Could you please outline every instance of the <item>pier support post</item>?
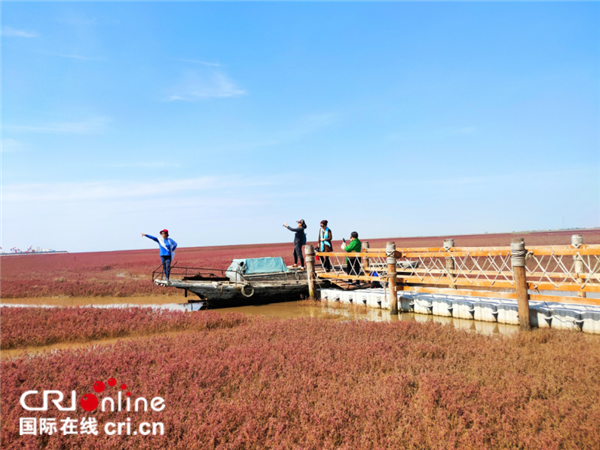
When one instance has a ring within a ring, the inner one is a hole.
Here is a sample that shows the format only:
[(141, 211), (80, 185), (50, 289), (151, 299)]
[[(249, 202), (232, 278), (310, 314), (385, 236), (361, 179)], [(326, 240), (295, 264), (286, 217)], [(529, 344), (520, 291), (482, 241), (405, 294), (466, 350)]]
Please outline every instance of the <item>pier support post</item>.
[[(368, 276), (370, 271), (369, 268), (369, 259), (366, 255), (363, 259), (363, 270), (365, 275)], [(362, 245), (362, 251), (366, 253), (370, 246), (369, 242), (363, 242)]]
[[(578, 277), (576, 282), (579, 284), (583, 283), (583, 280), (578, 276), (584, 273), (584, 269), (583, 258), (581, 255), (573, 255), (574, 265), (574, 270)], [(583, 244), (583, 237), (580, 235), (574, 234), (576, 235), (572, 235), (572, 246), (577, 249)], [(577, 294), (579, 297), (584, 298), (586, 297), (586, 291), (578, 291)]]
[[(454, 279), (455, 262), (452, 257), (445, 257), (445, 266), (448, 273), (449, 278)], [(446, 251), (454, 247), (454, 239), (445, 239), (443, 242), (443, 246)], [(448, 287), (452, 289), (456, 289), (456, 285), (454, 283), (450, 283)]]
[(397, 271), (396, 266), (396, 257), (395, 253), (396, 249), (396, 245), (395, 242), (387, 242), (386, 245), (386, 251), (388, 270), (388, 284), (389, 288), (390, 308), (390, 315), (398, 315), (397, 285), (396, 276)]
[(315, 271), (315, 256), (314, 249), (313, 245), (306, 245), (305, 247), (306, 265), (308, 281), (309, 294), (309, 298), (314, 300), (316, 291), (315, 287), (316, 283), (315, 280), (316, 276)]
[(525, 248), (524, 240), (521, 238), (516, 238), (511, 240), (511, 262), (517, 298), (520, 330), (531, 330), (529, 308), (529, 297), (526, 276), (526, 258), (527, 252)]

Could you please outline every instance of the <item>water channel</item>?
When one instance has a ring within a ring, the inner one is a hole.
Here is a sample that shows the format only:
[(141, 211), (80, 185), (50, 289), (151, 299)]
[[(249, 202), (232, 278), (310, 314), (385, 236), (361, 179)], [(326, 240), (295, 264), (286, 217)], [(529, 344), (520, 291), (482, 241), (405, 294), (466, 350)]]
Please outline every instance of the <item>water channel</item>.
[[(380, 322), (410, 321), (423, 322), (435, 322), (453, 326), (458, 329), (462, 329), (482, 333), (487, 335), (506, 334), (512, 334), (518, 332), (518, 326), (446, 317), (409, 313), (401, 313), (392, 317), (388, 310), (368, 308), (363, 306), (302, 300), (297, 301), (214, 309), (213, 311), (224, 313), (234, 312), (244, 314), (279, 318), (284, 319), (306, 317), (337, 321), (364, 320)], [(177, 296), (142, 296), (138, 297), (70, 297), (56, 298), (52, 297), (23, 299), (2, 299), (1, 303), (3, 307), (17, 306), (26, 307), (54, 307), (75, 306), (109, 308), (138, 307), (149, 307), (165, 309), (186, 311), (199, 308), (201, 303), (187, 304), (184, 298)], [(191, 312), (197, 314), (203, 314), (202, 310)]]

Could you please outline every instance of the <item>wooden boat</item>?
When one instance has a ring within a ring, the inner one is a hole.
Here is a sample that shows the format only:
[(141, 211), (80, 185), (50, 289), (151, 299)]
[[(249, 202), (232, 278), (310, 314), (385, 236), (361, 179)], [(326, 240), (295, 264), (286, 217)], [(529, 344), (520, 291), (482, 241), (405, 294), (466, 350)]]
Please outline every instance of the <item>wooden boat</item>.
[(185, 267), (174, 264), (171, 269), (170, 280), (166, 280), (162, 273), (162, 268), (157, 268), (153, 273), (153, 280), (156, 285), (185, 290), (186, 298), (189, 291), (198, 297), (197, 301), (203, 301), (208, 307), (266, 303), (297, 300), (308, 296), (308, 278), (305, 270), (291, 269), (287, 267), (281, 258), (255, 258), (253, 259), (234, 259), (227, 270)]

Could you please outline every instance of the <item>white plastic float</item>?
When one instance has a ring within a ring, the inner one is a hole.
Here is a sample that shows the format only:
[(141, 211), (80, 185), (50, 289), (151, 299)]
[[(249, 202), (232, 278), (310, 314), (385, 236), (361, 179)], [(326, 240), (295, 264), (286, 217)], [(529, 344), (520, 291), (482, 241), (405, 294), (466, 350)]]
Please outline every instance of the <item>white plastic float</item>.
[[(518, 308), (516, 300), (439, 294), (421, 293), (406, 291), (398, 291), (398, 305), (401, 312), (411, 312), (425, 316), (431, 315), (469, 320), (477, 322), (489, 322), (501, 324), (519, 325)], [(600, 334), (600, 306), (558, 303), (554, 302), (530, 301), (530, 317), (533, 326), (541, 328), (549, 328), (573, 330), (579, 330), (587, 333)], [(390, 305), (388, 294), (385, 290), (381, 289), (362, 289), (350, 291), (345, 291), (333, 289), (320, 289), (321, 298), (328, 301), (360, 305), (378, 309), (389, 309)], [(419, 316), (414, 316), (417, 321)]]

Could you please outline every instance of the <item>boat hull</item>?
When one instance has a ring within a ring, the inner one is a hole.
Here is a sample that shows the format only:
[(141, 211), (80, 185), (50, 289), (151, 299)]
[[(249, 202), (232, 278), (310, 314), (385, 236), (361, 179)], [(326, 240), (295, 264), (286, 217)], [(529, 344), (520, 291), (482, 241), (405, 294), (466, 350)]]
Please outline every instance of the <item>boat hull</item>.
[(279, 275), (264, 275), (253, 277), (246, 277), (245, 282), (234, 282), (222, 280), (173, 280), (168, 284), (162, 280), (155, 280), (156, 284), (184, 290), (194, 294), (198, 297), (198, 301), (202, 301), (209, 307), (219, 307), (291, 301), (308, 297), (308, 281), (305, 273), (294, 273)]

